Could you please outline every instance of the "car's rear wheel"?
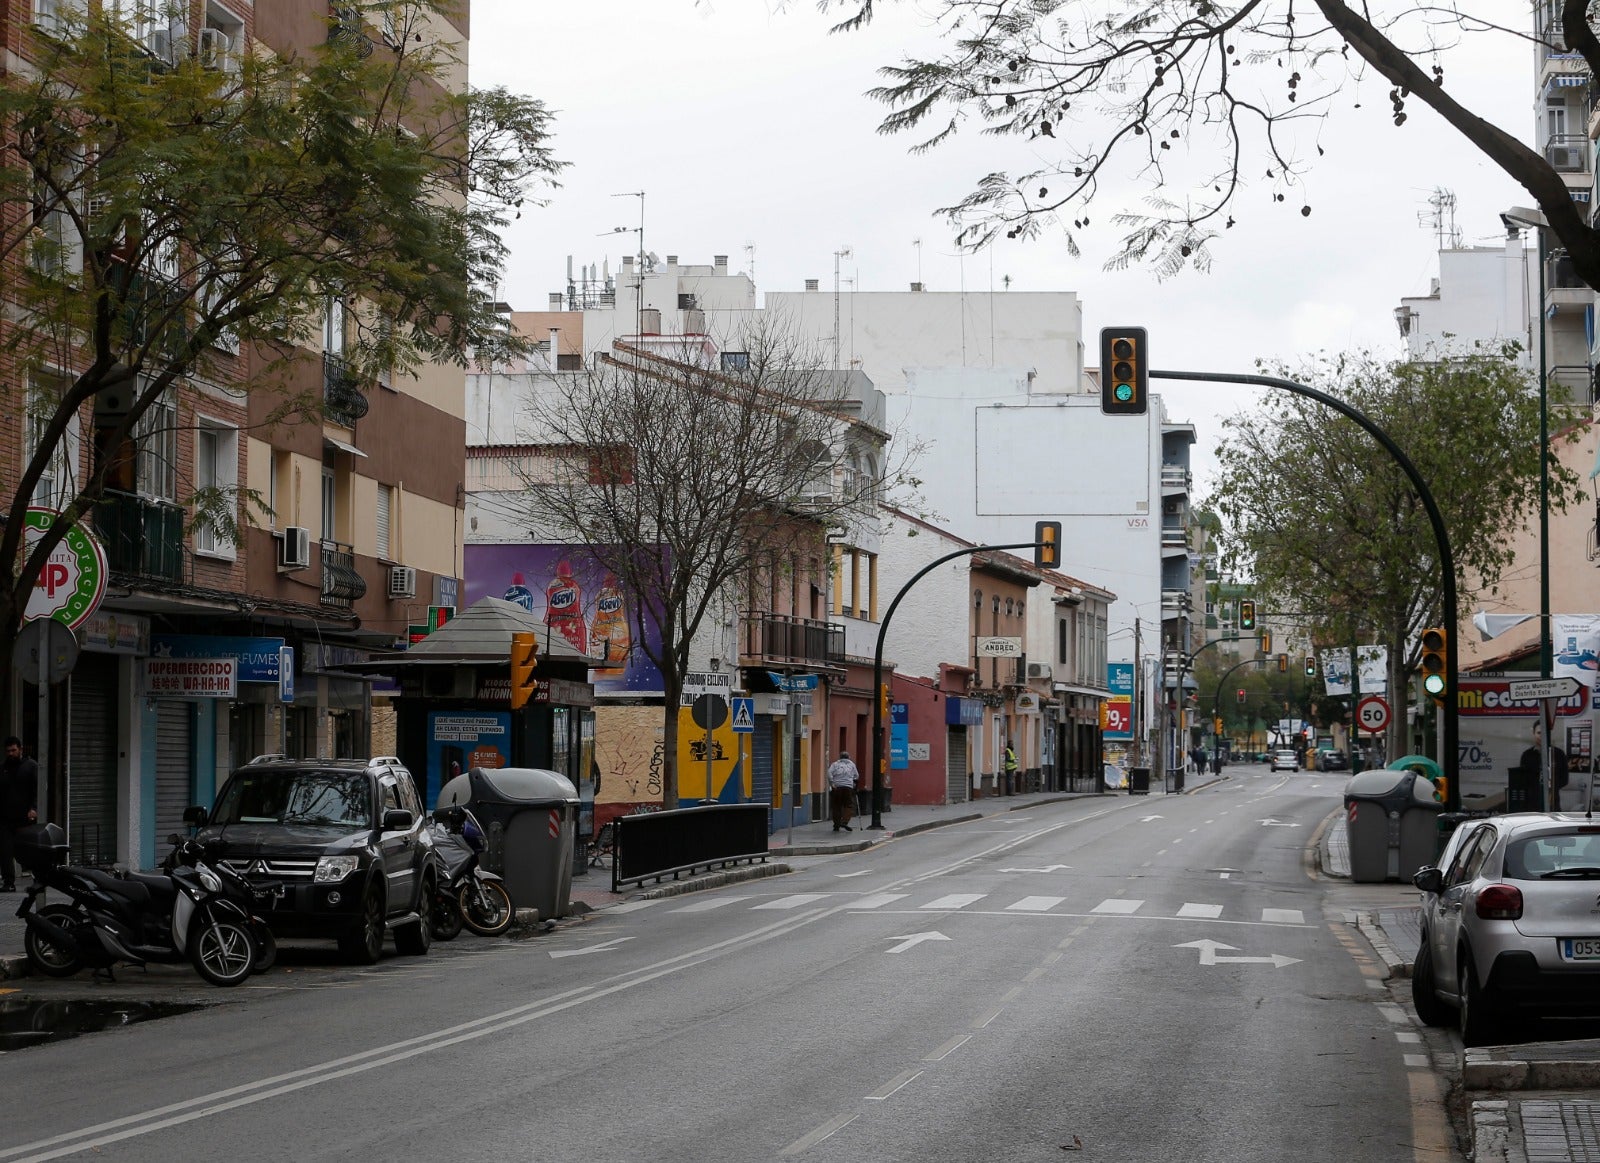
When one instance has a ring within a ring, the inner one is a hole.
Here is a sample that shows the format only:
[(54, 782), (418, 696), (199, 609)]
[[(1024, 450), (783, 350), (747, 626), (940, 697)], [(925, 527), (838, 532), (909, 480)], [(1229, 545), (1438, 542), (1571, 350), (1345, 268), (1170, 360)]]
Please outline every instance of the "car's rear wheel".
[(1414, 962), (1412, 976), (1412, 997), (1414, 1008), (1420, 1020), (1426, 1025), (1433, 1027), (1449, 1026), (1454, 1015), (1451, 1010), (1436, 994), (1436, 977), (1432, 963), (1431, 947), (1425, 934)]
[(1460, 953), (1458, 1027), (1464, 1046), (1475, 1047), (1492, 1043), (1497, 1035), (1498, 1019), (1492, 1005), (1478, 981), (1473, 959), (1469, 950), (1463, 949)]
[(376, 963), (381, 958), (385, 923), (385, 904), (381, 889), (374, 884), (364, 895), (361, 908), (361, 914), (353, 928), (340, 938), (339, 944), (342, 953), (351, 961), (368, 965)]

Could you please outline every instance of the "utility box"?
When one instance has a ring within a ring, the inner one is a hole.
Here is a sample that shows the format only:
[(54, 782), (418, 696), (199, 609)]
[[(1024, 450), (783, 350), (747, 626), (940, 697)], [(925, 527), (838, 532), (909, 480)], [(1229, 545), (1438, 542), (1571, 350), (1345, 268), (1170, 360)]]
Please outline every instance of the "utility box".
[(1148, 795), (1150, 788), (1150, 767), (1138, 766), (1128, 768), (1128, 790), (1130, 795)]
[(474, 769), (449, 781), (441, 788), (437, 807), (462, 804), (470, 808), (483, 826), (488, 843), (483, 866), (501, 875), (514, 907), (537, 909), (541, 921), (569, 914), (578, 811), (580, 800), (575, 784), (556, 771), (530, 768)]
[(1433, 782), (1408, 770), (1374, 769), (1354, 775), (1346, 786), (1344, 798), (1352, 877), (1357, 882), (1406, 881), (1418, 869), (1430, 865), (1437, 856), (1439, 803), (1435, 799)]

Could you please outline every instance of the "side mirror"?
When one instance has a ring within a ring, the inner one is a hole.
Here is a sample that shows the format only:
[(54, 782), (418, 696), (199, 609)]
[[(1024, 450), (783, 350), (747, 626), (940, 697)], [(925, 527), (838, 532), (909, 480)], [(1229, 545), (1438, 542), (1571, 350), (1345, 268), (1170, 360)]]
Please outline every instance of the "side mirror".
[(179, 846), (182, 842), (182, 837), (177, 833), (173, 833), (168, 836), (167, 841), (170, 846), (175, 847)]
[(415, 819), (409, 810), (401, 809), (389, 809), (383, 815), (382, 826), (385, 831), (401, 831), (410, 829)]
[(197, 827), (203, 827), (208, 821), (208, 812), (203, 806), (191, 806), (184, 811), (182, 818), (185, 823)]
[(1443, 885), (1443, 874), (1440, 869), (1433, 867), (1426, 867), (1417, 871), (1412, 878), (1412, 883), (1419, 889), (1425, 892), (1435, 894), (1441, 892)]

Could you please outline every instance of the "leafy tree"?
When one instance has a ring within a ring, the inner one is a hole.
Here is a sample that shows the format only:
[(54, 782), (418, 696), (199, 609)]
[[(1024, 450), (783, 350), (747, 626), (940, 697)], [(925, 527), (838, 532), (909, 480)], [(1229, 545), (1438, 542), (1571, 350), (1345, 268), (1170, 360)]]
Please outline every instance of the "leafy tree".
[[(765, 598), (795, 580), (820, 584), (826, 576), (829, 532), (851, 541), (861, 536), (883, 486), (885, 433), (861, 418), (846, 389), (848, 374), (830, 371), (779, 323), (764, 315), (751, 323), (741, 341), (748, 362), (720, 370), (654, 355), (620, 342), (592, 372), (556, 377), (536, 390), (521, 421), (522, 441), (539, 452), (517, 469), (526, 491), (518, 498), (537, 537), (577, 544), (633, 598), (633, 640), (663, 677), (663, 802), (669, 809), (678, 803), (678, 709), (695, 639), (704, 627), (770, 607)], [(659, 645), (640, 631), (647, 620), (660, 629)]]
[[(1392, 122), (1404, 126), (1411, 102), (1421, 101), (1530, 194), (1586, 284), (1600, 289), (1600, 235), (1547, 158), (1471, 110), (1469, 95), (1450, 91), (1445, 68), (1451, 49), (1469, 36), (1498, 35), (1513, 62), (1530, 37), (1519, 26), (1528, 6), (1480, 5), (1482, 15), (1465, 15), (1457, 5), (1353, 4), (1338, 0), (1154, 0), (1129, 6), (1100, 0), (944, 0), (934, 6), (949, 49), (931, 57), (909, 57), (881, 71), (887, 82), (870, 93), (889, 108), (879, 132), (920, 134), (914, 150), (929, 150), (974, 123), (985, 134), (1021, 138), (1029, 169), (986, 174), (965, 198), (945, 209), (963, 243), (977, 247), (998, 236), (1035, 237), (1045, 223), (1059, 224), (1074, 255), (1077, 234), (1089, 225), (1088, 207), (1104, 186), (1131, 179), (1150, 188), (1144, 209), (1119, 212), (1114, 220), (1126, 230), (1112, 267), (1149, 259), (1162, 275), (1209, 264), (1209, 244), (1230, 226), (1240, 194), (1263, 177), (1273, 200), (1311, 215), (1304, 178), (1322, 149), (1317, 140), (1320, 119), (1363, 103), (1361, 81), (1370, 71), (1386, 82)], [(1590, 24), (1591, 0), (1540, 0), (1533, 42), (1579, 55), (1592, 75), (1600, 75), (1600, 42)], [(818, 0), (821, 8), (847, 11), (837, 30), (859, 28), (888, 0)]]
[[(21, 514), (102, 393), (126, 392), (132, 403), (119, 421), (96, 432), (96, 449), (124, 450), (153, 406), (192, 381), (235, 393), (275, 393), (274, 420), (322, 419), (322, 393), (290, 390), (289, 370), (319, 324), (329, 295), (356, 303), (358, 331), (344, 355), (358, 377), (406, 372), (427, 361), (465, 361), (473, 351), (502, 339), (489, 295), (506, 255), (496, 232), (560, 166), (547, 145), (551, 120), (541, 102), (502, 91), (452, 92), (461, 64), (422, 30), (446, 11), (445, 0), (371, 0), (335, 7), (326, 44), (299, 58), (246, 46), (225, 69), (198, 53), (194, 29), (173, 37), (174, 52), (160, 58), (106, 5), (61, 4), (59, 21), (24, 28), (20, 45), (29, 62), (0, 76), (0, 113), (6, 162), (0, 168), (0, 262), (8, 316), (0, 326), (0, 349), (20, 375), (9, 404), (29, 419), (27, 462), (10, 487), (9, 512)], [(0, 535), (0, 658), (8, 658), (40, 566), (71, 525), (91, 514), (118, 457), (98, 455), (67, 491), (51, 529), (25, 546), (22, 521), (7, 521)], [(197, 509), (215, 528), (232, 533), (246, 497), (210, 495), (194, 498)], [(378, 21), (398, 21), (395, 47), (373, 52)], [(9, 705), (10, 667), (0, 667), (0, 705)], [(165, 16), (181, 22), (189, 7), (178, 2)]]
[[(1442, 598), (1437, 546), (1421, 500), (1397, 465), (1355, 424), (1302, 397), (1273, 394), (1250, 411), (1227, 418), (1218, 452), (1221, 468), (1213, 503), (1224, 520), (1226, 553), (1282, 611), (1298, 612), (1314, 640), (1348, 644), (1353, 633), (1389, 647), (1389, 691), (1401, 691), (1416, 661), (1414, 644), (1420, 630), (1438, 621)], [(1459, 601), (1493, 590), (1513, 556), (1509, 536), (1536, 502), (1540, 462), (1538, 397), (1517, 365), (1515, 344), (1476, 351), (1445, 363), (1390, 363), (1367, 353), (1318, 357), (1299, 369), (1273, 369), (1346, 400), (1380, 425), (1416, 465), (1441, 511), (1455, 558)], [(1551, 457), (1550, 500), (1556, 512), (1581, 495), (1576, 475)], [(1401, 742), (1401, 716), (1392, 716), (1390, 750)]]

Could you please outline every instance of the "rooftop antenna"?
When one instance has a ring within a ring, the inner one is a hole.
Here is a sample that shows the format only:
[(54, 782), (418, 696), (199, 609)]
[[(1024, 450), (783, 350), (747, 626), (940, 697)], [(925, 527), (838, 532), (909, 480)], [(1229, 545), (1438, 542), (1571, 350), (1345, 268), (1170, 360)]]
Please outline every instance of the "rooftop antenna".
[(1437, 250), (1458, 249), (1462, 246), (1462, 233), (1456, 223), (1455, 215), (1457, 200), (1454, 192), (1436, 186), (1428, 198), (1429, 211), (1418, 211), (1418, 224), (1430, 227), (1434, 230)]
[(919, 237), (912, 240), (912, 244), (916, 251), (917, 259), (917, 282), (920, 288), (923, 283), (922, 258), (922, 241)]
[(645, 265), (645, 191), (638, 191), (613, 194), (612, 197), (637, 197), (639, 201), (638, 254), (636, 293), (636, 324), (635, 341), (642, 343), (642, 318)]
[(746, 254), (747, 272), (753, 286), (755, 282), (755, 251), (756, 249), (754, 241), (747, 241), (743, 248)]
[(840, 371), (840, 351), (841, 345), (840, 310), (841, 260), (852, 256), (853, 252), (847, 244), (834, 251), (834, 317), (833, 340), (833, 370)]

